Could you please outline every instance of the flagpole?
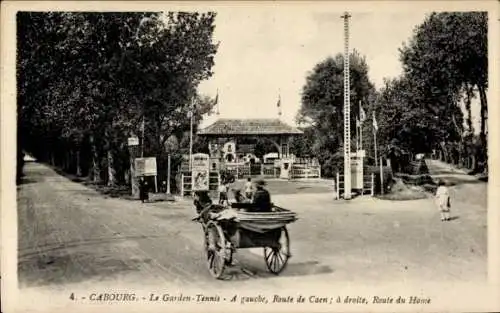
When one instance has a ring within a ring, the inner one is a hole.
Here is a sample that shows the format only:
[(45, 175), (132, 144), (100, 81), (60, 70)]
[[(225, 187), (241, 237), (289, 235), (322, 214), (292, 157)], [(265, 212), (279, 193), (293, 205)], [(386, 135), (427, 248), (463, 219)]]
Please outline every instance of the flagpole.
[(357, 119), (356, 122), (356, 152), (360, 151), (359, 150), (359, 139), (360, 139), (359, 135), (360, 123), (360, 119)]
[(278, 100), (278, 116), (280, 120), (282, 114), (281, 107), (281, 96), (280, 91), (279, 89)]
[(190, 134), (189, 153), (189, 170), (191, 173), (192, 167), (192, 162), (193, 144), (193, 124), (194, 106), (194, 95), (191, 101), (190, 118)]
[(375, 166), (379, 165), (378, 164), (377, 147), (377, 138), (376, 133), (377, 135), (377, 130), (375, 126), (375, 121), (376, 121), (375, 117), (375, 113), (373, 111), (373, 118), (374, 126), (373, 124), (374, 134), (374, 144), (375, 162)]
[(363, 119), (361, 118), (362, 110), (361, 101), (359, 101), (360, 115), (360, 123), (359, 127), (360, 139), (359, 147), (361, 151), (363, 149), (362, 132), (363, 121), (364, 117)]
[(218, 90), (217, 88), (216, 100), (217, 110), (216, 115), (219, 116), (220, 114), (219, 105), (218, 96), (219, 98)]

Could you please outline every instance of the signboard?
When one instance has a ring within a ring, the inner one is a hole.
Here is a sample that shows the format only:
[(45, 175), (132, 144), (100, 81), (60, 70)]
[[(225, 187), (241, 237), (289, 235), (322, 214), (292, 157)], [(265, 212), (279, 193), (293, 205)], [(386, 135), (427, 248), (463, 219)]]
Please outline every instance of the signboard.
[(135, 175), (136, 177), (143, 176), (153, 176), (157, 175), (157, 169), (156, 158), (152, 157), (148, 158), (137, 158), (133, 161), (135, 161)]
[(139, 138), (137, 137), (129, 137), (128, 140), (128, 146), (135, 146), (139, 145)]
[(193, 182), (192, 189), (194, 191), (209, 191), (209, 181), (210, 161), (209, 156), (210, 155), (206, 154), (199, 153), (192, 155), (192, 184)]
[(351, 155), (351, 185), (352, 189), (363, 189), (363, 157), (360, 157), (355, 155)]

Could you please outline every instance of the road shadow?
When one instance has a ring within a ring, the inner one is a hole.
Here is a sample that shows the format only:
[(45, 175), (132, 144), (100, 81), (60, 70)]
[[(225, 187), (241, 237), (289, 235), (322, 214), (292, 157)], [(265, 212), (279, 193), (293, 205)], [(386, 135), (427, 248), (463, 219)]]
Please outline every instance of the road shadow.
[(482, 184), (486, 183), (486, 182), (479, 180), (473, 180), (461, 179), (450, 177), (452, 178), (444, 178), (446, 181), (447, 186), (453, 186), (469, 184)]
[(295, 277), (328, 274), (335, 272), (332, 268), (317, 261), (310, 261), (294, 263), (292, 258), (283, 271), (277, 275), (270, 272), (267, 268), (263, 257), (259, 259), (257, 255), (251, 256), (246, 255), (236, 259), (236, 266), (226, 268), (224, 275), (224, 280), (239, 281), (253, 279), (267, 279), (279, 277)]
[(23, 261), (23, 259), (36, 257), (42, 254), (46, 255), (52, 253), (57, 253), (58, 250), (88, 246), (107, 244), (123, 241), (131, 240), (135, 240), (157, 238), (171, 238), (171, 235), (152, 235), (130, 236), (118, 236), (121, 234), (116, 233), (117, 237), (94, 238), (96, 239), (70, 241), (62, 243), (42, 245), (37, 245), (36, 247), (28, 248), (19, 248), (18, 253), (18, 259), (19, 263)]
[(444, 169), (432, 169), (434, 170), (430, 170), (430, 175), (467, 175), (467, 173), (460, 170)]
[(17, 185), (18, 187), (24, 185), (31, 184), (35, 183), (40, 182), (40, 181), (33, 178), (29, 178), (25, 176), (26, 177), (21, 177), (19, 181), (17, 181)]
[(457, 220), (461, 217), (457, 216), (453, 216), (449, 218), (449, 221)]
[(142, 264), (153, 262), (151, 259), (137, 257), (125, 259), (118, 259), (106, 256), (99, 256), (92, 253), (79, 252), (71, 253), (66, 252), (64, 253), (49, 255), (42, 257), (32, 258), (18, 263), (18, 277), (20, 287), (39, 287), (80, 282), (89, 280), (96, 277), (109, 278), (117, 278), (127, 273), (140, 271)]

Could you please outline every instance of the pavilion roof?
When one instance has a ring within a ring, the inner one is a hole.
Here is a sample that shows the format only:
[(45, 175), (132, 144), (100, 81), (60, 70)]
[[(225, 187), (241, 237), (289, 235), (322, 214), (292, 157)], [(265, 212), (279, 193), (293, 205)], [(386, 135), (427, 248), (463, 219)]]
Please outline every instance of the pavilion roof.
[(197, 135), (206, 136), (242, 135), (299, 135), (304, 133), (302, 131), (285, 123), (278, 119), (220, 119), (211, 125), (199, 131)]

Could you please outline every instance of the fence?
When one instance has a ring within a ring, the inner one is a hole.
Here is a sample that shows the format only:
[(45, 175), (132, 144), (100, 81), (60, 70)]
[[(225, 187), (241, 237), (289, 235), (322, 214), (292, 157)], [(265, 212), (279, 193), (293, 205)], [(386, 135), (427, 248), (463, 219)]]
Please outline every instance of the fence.
[[(363, 187), (360, 191), (361, 195), (369, 194), (374, 197), (375, 189), (375, 176), (373, 173), (369, 175), (363, 175)], [(340, 199), (340, 195), (344, 192), (344, 175), (342, 174), (337, 173), (335, 183), (336, 200)]]
[[(281, 168), (272, 163), (258, 163), (254, 164), (234, 163), (227, 163), (222, 166), (222, 169), (233, 175), (238, 179), (243, 179), (241, 178), (259, 176), (265, 178), (279, 178), (281, 174)], [(303, 161), (303, 163), (292, 163), (292, 167), (290, 173), (290, 179), (317, 179), (321, 178), (321, 166), (315, 162), (308, 161), (305, 159), (298, 159), (294, 161)], [(189, 164), (183, 162), (179, 169), (183, 174), (184, 179), (189, 180)], [(185, 190), (189, 190), (191, 182), (189, 181), (184, 184), (184, 180), (182, 184)]]
[(305, 164), (294, 164), (296, 163), (292, 164), (291, 175), (291, 179), (317, 179), (321, 178), (321, 168), (319, 165)]

